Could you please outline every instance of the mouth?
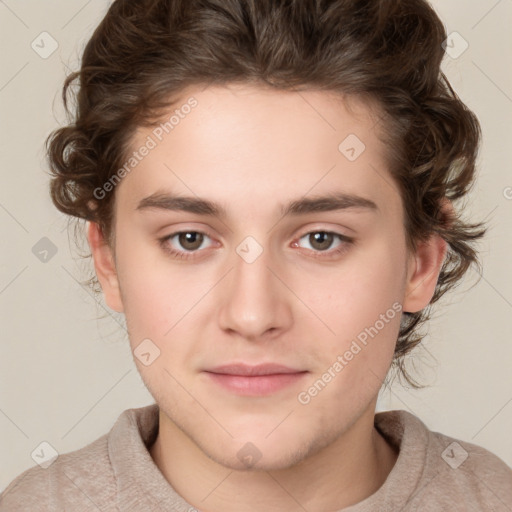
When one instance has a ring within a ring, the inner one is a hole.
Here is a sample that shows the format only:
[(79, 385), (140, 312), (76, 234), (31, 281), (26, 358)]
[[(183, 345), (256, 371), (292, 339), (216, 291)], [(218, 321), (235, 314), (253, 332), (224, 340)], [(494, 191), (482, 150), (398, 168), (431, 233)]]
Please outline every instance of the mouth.
[(275, 393), (296, 383), (304, 378), (308, 371), (291, 368), (280, 364), (270, 363), (253, 366), (241, 363), (219, 366), (205, 371), (211, 381), (218, 385), (225, 390), (235, 394), (246, 396), (263, 396)]

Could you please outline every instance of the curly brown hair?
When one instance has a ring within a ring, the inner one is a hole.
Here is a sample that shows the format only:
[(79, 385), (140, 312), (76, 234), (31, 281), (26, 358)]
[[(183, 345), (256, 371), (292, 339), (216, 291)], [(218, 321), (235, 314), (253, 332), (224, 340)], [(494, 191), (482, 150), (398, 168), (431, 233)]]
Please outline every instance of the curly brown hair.
[[(481, 135), (478, 120), (456, 95), (441, 69), (446, 32), (434, 9), (424, 0), (130, 0), (115, 0), (85, 47), (80, 69), (66, 77), (61, 97), (72, 122), (50, 134), (45, 142), (51, 174), (51, 196), (56, 208), (68, 215), (98, 223), (106, 239), (111, 243), (115, 194), (113, 190), (99, 201), (94, 194), (124, 164), (135, 129), (140, 126), (153, 126), (187, 86), (241, 83), (292, 91), (310, 88), (370, 99), (380, 105), (389, 151), (389, 170), (400, 189), (404, 206), (404, 226), (409, 250), (415, 251), (418, 242), (438, 233), (449, 245), (431, 304), (418, 313), (403, 313), (393, 366), (413, 387), (419, 387), (404, 367), (404, 356), (424, 339), (418, 328), (430, 318), (431, 306), (447, 291), (457, 285), (472, 264), (481, 267), (473, 243), (487, 232), (483, 222), (470, 225), (461, 219), (460, 210), (448, 219), (441, 207), (444, 198), (454, 201), (464, 198), (474, 184), (476, 159)], [(78, 80), (74, 112), (67, 102), (69, 89)], [(97, 285), (94, 275), (88, 282)]]

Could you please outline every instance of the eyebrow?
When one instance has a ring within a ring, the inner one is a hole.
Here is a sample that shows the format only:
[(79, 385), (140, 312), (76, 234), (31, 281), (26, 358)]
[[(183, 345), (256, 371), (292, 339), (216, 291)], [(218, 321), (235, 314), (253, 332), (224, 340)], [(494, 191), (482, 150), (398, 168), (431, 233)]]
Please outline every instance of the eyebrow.
[[(280, 210), (282, 216), (288, 215), (297, 216), (311, 213), (344, 210), (356, 210), (377, 212), (379, 209), (376, 203), (369, 199), (357, 195), (340, 192), (294, 200), (285, 205), (281, 205)], [(195, 197), (174, 195), (170, 193), (157, 192), (141, 200), (135, 209), (141, 211), (151, 209), (188, 212), (193, 214), (223, 218), (227, 218), (227, 210), (219, 204), (206, 199)]]

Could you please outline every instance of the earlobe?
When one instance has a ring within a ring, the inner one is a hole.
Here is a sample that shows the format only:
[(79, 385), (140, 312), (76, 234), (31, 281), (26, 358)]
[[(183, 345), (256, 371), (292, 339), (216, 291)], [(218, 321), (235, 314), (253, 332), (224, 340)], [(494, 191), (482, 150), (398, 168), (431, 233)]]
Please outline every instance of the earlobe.
[(95, 271), (99, 281), (105, 297), (105, 301), (110, 308), (118, 312), (123, 312), (123, 306), (121, 298), (118, 278), (114, 259), (111, 248), (106, 241), (99, 225), (93, 222), (87, 222), (87, 237), (94, 263)]

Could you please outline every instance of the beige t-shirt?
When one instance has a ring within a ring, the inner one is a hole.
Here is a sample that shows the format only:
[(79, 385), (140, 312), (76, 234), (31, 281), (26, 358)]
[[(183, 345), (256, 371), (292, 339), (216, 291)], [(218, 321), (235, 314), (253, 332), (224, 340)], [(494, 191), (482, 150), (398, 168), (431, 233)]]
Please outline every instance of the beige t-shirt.
[[(0, 496), (0, 512), (41, 511), (103, 512), (112, 511), (128, 512), (169, 511), (192, 512), (197, 511), (173, 490), (153, 461), (148, 450), (156, 438), (158, 430), (158, 406), (154, 404), (141, 408), (126, 410), (121, 414), (110, 432), (81, 449), (61, 455), (46, 469), (36, 466), (19, 475)], [(477, 511), (512, 512), (512, 469), (497, 457), (484, 449), (431, 431), (414, 415), (402, 410), (376, 413), (375, 426), (388, 441), (400, 449), (396, 464), (379, 490), (359, 504), (343, 509), (343, 512), (402, 512)]]

